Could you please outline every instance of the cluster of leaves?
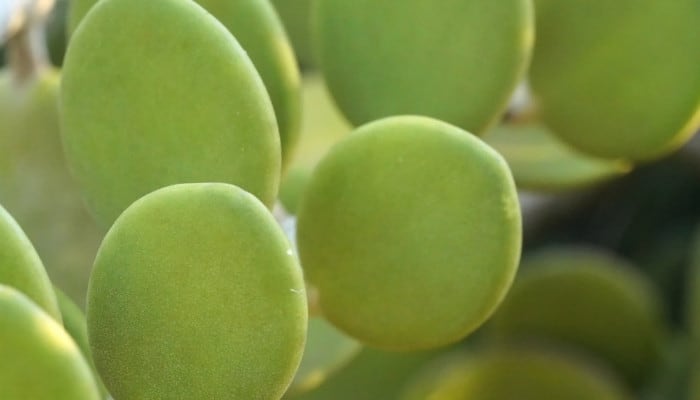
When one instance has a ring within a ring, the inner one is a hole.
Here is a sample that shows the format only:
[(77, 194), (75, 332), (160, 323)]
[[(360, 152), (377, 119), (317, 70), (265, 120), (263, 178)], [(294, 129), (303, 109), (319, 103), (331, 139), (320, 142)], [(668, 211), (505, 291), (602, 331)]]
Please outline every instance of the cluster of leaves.
[(31, 12), (5, 45), (0, 85), (0, 399), (397, 399), (406, 400), (605, 399), (699, 399), (700, 284), (700, 153), (691, 139), (700, 126), (700, 7), (696, 0), (441, 0), (164, 0), (58, 0), (51, 16)]

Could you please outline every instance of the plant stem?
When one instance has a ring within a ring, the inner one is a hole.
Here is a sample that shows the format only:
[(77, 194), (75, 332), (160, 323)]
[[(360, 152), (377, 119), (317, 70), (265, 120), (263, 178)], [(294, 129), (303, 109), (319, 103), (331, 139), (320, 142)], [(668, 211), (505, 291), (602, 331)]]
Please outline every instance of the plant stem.
[(504, 118), (504, 122), (511, 124), (524, 125), (538, 120), (540, 110), (536, 101), (531, 92), (527, 83), (522, 83), (513, 95), (507, 112)]
[(7, 55), (9, 67), (12, 72), (15, 81), (19, 82), (23, 82), (33, 77), (42, 70), (48, 66), (48, 58), (44, 36), (44, 28), (43, 24), (32, 25), (34, 26), (28, 26), (18, 32), (8, 40), (7, 47), (8, 54)]
[(3, 45), (10, 36), (20, 28), (26, 24), (27, 12), (26, 14), (27, 5), (29, 0), (3, 0), (0, 4), (0, 45)]
[(24, 7), (17, 7), (14, 11), (18, 13), (24, 13), (24, 18), (18, 17), (24, 23), (11, 33), (7, 41), (7, 59), (14, 81), (20, 83), (27, 81), (49, 66), (47, 47), (45, 36), (45, 23), (54, 3), (54, 0), (34, 0)]
[(308, 308), (308, 313), (309, 317), (322, 317), (322, 311), (320, 306), (318, 292), (316, 288), (306, 282), (306, 287)]

